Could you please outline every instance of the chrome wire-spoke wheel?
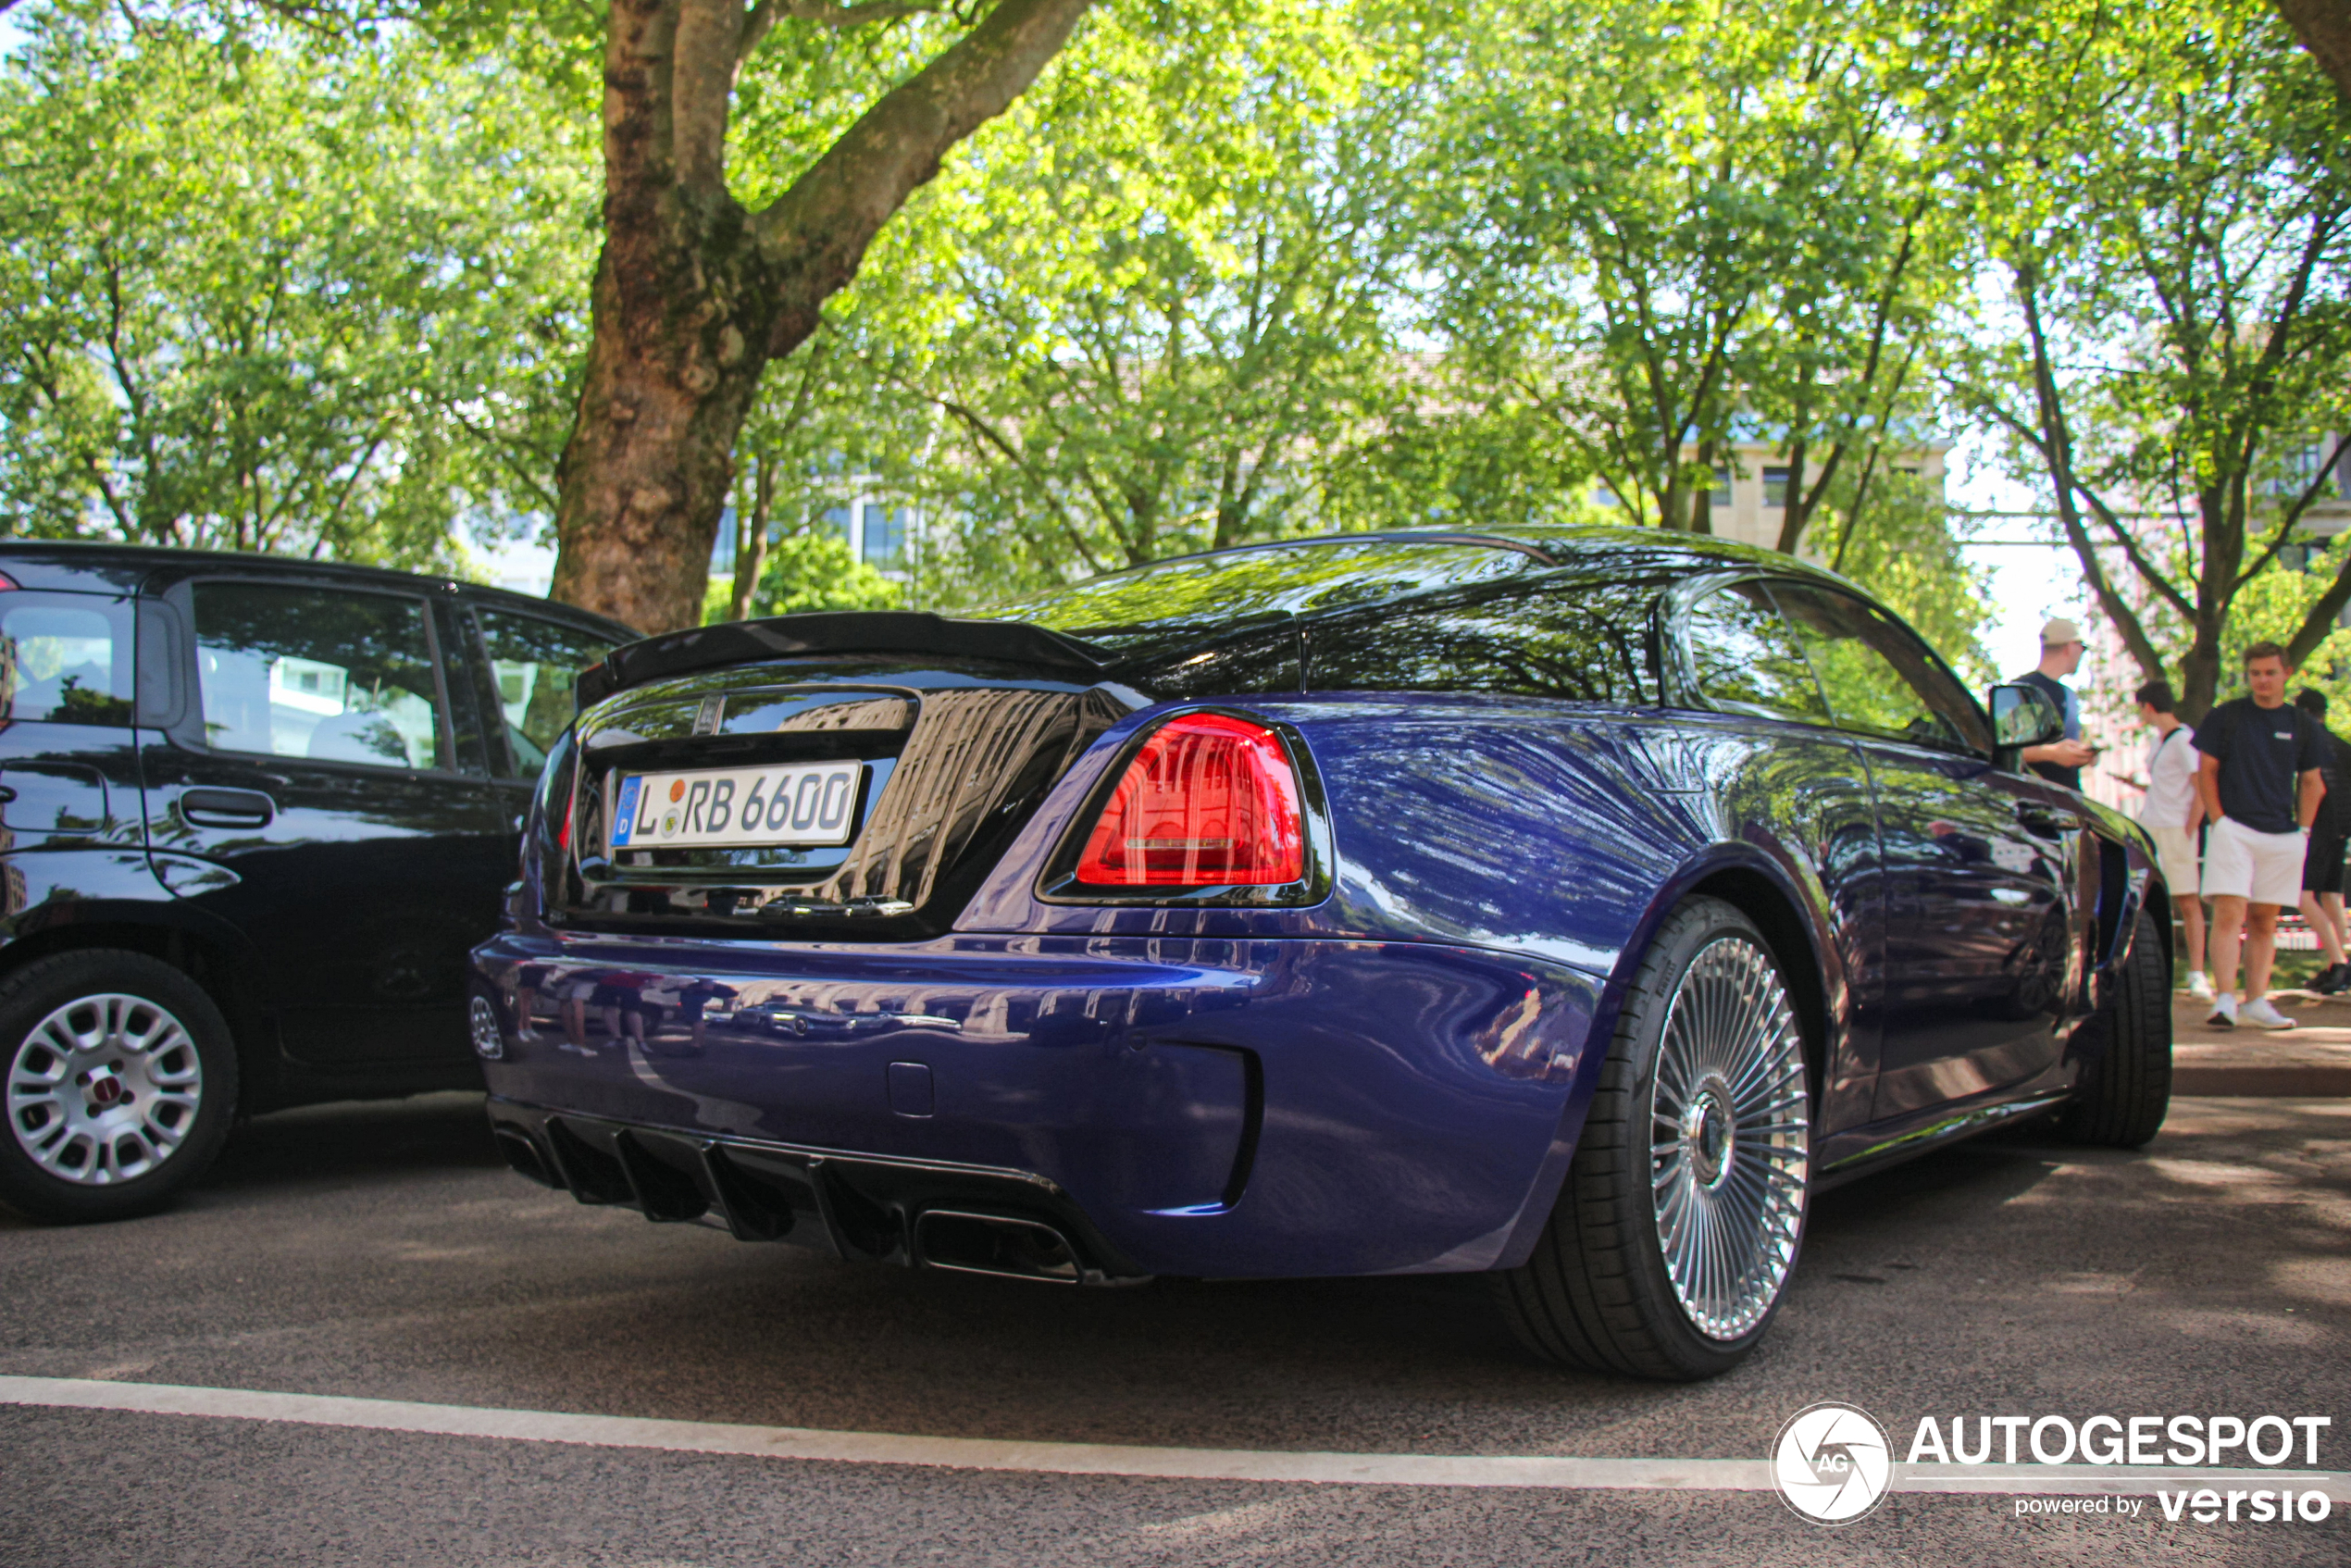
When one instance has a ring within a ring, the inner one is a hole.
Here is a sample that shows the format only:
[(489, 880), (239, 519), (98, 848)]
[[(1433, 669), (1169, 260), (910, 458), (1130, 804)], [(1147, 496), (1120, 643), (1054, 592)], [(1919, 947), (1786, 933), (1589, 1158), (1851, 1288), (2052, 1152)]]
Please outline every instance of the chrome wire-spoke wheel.
[(150, 999), (120, 992), (80, 996), (52, 1010), (23, 1037), (9, 1065), (6, 1086), (8, 1124), (18, 1145), (45, 1175), (76, 1187), (107, 1187), (146, 1176), (172, 1158), (195, 1129), (204, 1092), (204, 1069), (195, 1040), (180, 1018)]
[(1648, 1105), (1651, 1188), (1657, 1237), (1669, 1281), (1683, 1313), (1700, 1334), (1720, 1343), (1736, 1340), (1765, 1320), (1785, 1285), (1798, 1248), (1809, 1173), (1810, 1107), (1800, 1028), (1777, 970), (1766, 952), (1744, 935), (1725, 934), (1703, 946), (1686, 968), (1676, 987), (1660, 1041)]

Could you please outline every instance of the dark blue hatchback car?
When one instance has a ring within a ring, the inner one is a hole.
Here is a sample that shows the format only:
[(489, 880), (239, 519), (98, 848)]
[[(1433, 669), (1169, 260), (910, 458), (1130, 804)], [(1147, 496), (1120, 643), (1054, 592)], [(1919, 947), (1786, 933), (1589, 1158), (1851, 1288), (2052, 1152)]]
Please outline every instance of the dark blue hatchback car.
[(2084, 1140), (2134, 1146), (2162, 1122), (2170, 1078), (2166, 903), (2136, 828), (2016, 765), (2056, 718), (2032, 692), (2000, 687), (1987, 714), (1915, 634), (1847, 582), (1775, 554), (1650, 530), (1349, 535), (1222, 552), (1096, 579), (975, 621), (895, 614), (812, 616), (705, 628), (623, 646), (579, 682), (585, 706), (543, 775), (504, 932), (477, 950), (473, 1025), (498, 1136), (516, 1169), (580, 1199), (865, 1259), (1052, 1281), (1488, 1271), (1521, 1337), (1551, 1358), (1654, 1377), (1699, 1377), (1733, 1365), (1764, 1332), (1797, 1258), (1809, 1193), (1956, 1138), (2039, 1114)]

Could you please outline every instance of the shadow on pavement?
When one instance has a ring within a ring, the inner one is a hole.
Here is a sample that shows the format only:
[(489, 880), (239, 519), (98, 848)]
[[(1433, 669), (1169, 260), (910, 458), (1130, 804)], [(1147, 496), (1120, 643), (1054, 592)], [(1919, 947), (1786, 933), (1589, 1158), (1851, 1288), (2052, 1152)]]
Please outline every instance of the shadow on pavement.
[(197, 1186), (199, 1191), (263, 1187), (293, 1180), (504, 1167), (483, 1112), (484, 1096), (478, 1092), (443, 1092), (393, 1101), (337, 1102), (271, 1113), (237, 1126), (212, 1171)]

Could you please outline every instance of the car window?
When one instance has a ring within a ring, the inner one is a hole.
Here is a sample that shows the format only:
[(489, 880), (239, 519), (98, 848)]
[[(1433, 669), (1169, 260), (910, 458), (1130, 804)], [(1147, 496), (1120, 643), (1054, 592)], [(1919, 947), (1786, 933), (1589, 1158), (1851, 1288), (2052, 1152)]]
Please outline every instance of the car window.
[(443, 765), (445, 728), (422, 602), (399, 596), (263, 584), (198, 583), (193, 590), (199, 687), (207, 744), (221, 750), (428, 770)]
[(987, 616), (1031, 622), (1104, 648), (1132, 653), (1223, 628), (1245, 617), (1281, 614), (1304, 616), (1424, 591), (1519, 576), (1540, 564), (1521, 550), (1372, 536), (1358, 540), (1320, 541), (1162, 561), (998, 606)]
[(578, 672), (603, 659), (615, 645), (610, 640), (551, 620), (513, 612), (481, 609), (475, 612), (493, 679), (515, 777), (536, 778), (548, 754), (573, 717)]
[(1644, 706), (1658, 702), (1649, 633), (1659, 586), (1646, 581), (1579, 580), (1381, 608), (1369, 614), (1312, 623), (1308, 686), (1312, 690), (1476, 691)]
[(1774, 583), (1771, 591), (1796, 630), (1812, 664), (1835, 722), (1843, 728), (1961, 752), (1989, 753), (1990, 737), (1984, 717), (1966, 691), (1916, 636), (1874, 607), (1835, 591), (1803, 583)]
[(1819, 723), (1829, 723), (1829, 715), (1805, 653), (1771, 597), (1760, 584), (1746, 582), (1708, 595), (1690, 610), (1686, 624), (1688, 649), (1700, 691), (1712, 706), (1725, 711)]
[(94, 596), (19, 591), (0, 594), (0, 712), (7, 721), (31, 720), (127, 727), (132, 722), (131, 639), (129, 616), (122, 602)]

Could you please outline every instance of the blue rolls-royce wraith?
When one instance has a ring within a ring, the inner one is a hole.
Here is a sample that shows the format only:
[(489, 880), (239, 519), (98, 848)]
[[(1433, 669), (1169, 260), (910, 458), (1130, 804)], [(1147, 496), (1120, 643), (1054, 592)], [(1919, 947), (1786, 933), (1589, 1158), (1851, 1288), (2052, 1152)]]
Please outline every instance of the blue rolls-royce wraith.
[(1922, 641), (1850, 584), (1780, 555), (1654, 530), (1356, 534), (1244, 548), (1145, 566), (964, 621), (914, 614), (816, 615), (719, 626), (627, 644), (580, 678), (583, 709), (543, 774), (504, 930), (478, 950), (473, 1026), (500, 1141), (517, 1170), (579, 1198), (864, 1259), (1056, 1281), (1488, 1271), (1522, 1338), (1553, 1359), (1652, 1377), (1701, 1377), (1733, 1365), (1764, 1332), (1796, 1261), (1810, 1192), (2016, 1117), (2046, 1114), (2080, 1139), (2135, 1146), (2161, 1124), (2169, 1094), (2168, 929), (2151, 853), (2130, 824), (2019, 766), (2019, 750), (2053, 738), (2055, 715), (2035, 693), (1999, 687), (1988, 714)]

